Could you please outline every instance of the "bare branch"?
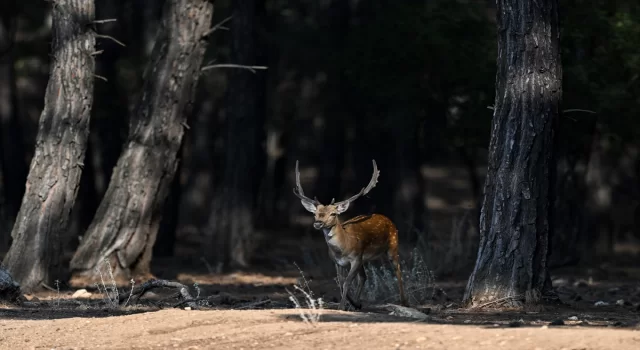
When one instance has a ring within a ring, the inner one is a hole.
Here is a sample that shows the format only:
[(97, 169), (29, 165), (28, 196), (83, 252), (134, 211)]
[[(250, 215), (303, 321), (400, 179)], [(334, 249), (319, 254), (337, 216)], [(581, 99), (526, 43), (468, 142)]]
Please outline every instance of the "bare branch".
[(258, 70), (265, 70), (269, 68), (265, 66), (249, 66), (245, 65), (229, 64), (213, 64), (215, 65), (210, 65), (206, 66), (201, 69), (202, 71), (206, 71), (211, 69), (222, 68), (234, 68), (245, 69), (250, 71), (255, 74), (257, 69)]
[(181, 124), (185, 129), (190, 130), (190, 126), (185, 122), (182, 122)]
[(208, 36), (214, 32), (219, 29), (228, 30), (228, 28), (223, 26), (225, 23), (232, 19), (233, 16), (229, 16), (217, 24), (209, 30), (203, 35), (204, 37)]
[(102, 38), (111, 40), (120, 45), (124, 47), (126, 47), (126, 45), (113, 37), (108, 35), (98, 34), (96, 32), (95, 36), (98, 38)]
[(102, 80), (106, 82), (108, 82), (108, 79), (105, 77), (95, 74), (94, 73), (94, 77)]
[(138, 287), (134, 288), (130, 295), (123, 294), (119, 296), (119, 302), (121, 303), (127, 299), (131, 295), (137, 296), (138, 301), (147, 291), (158, 288), (172, 288), (177, 289), (187, 305), (193, 309), (197, 309), (197, 305), (194, 299), (190, 294), (188, 288), (184, 285), (180, 283), (172, 281), (153, 279), (155, 280), (150, 280), (144, 283)]
[(100, 24), (112, 22), (116, 22), (118, 20), (114, 18), (114, 19), (95, 20), (91, 22), (95, 24)]
[[(597, 112), (591, 110), (581, 109), (566, 109), (562, 111), (562, 113), (566, 113), (581, 112), (593, 114), (597, 114)], [(493, 110), (495, 109), (494, 106), (487, 106), (488, 109)]]
[(104, 50), (97, 50), (99, 51), (95, 51), (91, 53), (92, 56), (96, 56), (104, 52)]
[(563, 113), (581, 112), (583, 112), (593, 114), (597, 114), (597, 112), (589, 110), (581, 109), (567, 109), (562, 111), (564, 112)]

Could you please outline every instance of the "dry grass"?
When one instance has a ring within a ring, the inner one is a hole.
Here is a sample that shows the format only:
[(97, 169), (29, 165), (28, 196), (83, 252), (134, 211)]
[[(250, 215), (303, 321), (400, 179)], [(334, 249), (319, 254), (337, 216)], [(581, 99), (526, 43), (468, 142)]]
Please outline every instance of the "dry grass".
[[(416, 247), (412, 252), (410, 260), (401, 263), (404, 289), (408, 302), (412, 305), (421, 305), (426, 303), (433, 298), (435, 291), (435, 280), (434, 275), (419, 251)], [(388, 263), (375, 265), (370, 263), (365, 265), (365, 269), (367, 276), (362, 297), (363, 301), (370, 303), (395, 303), (399, 302), (399, 290), (396, 276), (391, 264)], [(350, 291), (355, 294), (357, 283), (353, 283), (351, 287)]]

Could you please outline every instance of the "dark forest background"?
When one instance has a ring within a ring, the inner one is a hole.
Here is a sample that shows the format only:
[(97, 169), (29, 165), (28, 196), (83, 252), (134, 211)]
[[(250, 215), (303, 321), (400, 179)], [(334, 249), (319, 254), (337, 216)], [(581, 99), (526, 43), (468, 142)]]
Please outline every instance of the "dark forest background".
[[(195, 267), (218, 271), (259, 266), (288, 267), (294, 260), (311, 266), (326, 260), (329, 274), (333, 273), (319, 232), (311, 229), (312, 218), (293, 194), (295, 161), (299, 159), (305, 192), (323, 202), (343, 199), (359, 191), (371, 176), (371, 158), (376, 160), (381, 171), (378, 187), (351, 207), (345, 217), (373, 211), (387, 215), (397, 224), (405, 254), (417, 246), (437, 274), (465, 273), (472, 269), (479, 239), (477, 229), (495, 93), (496, 53), (495, 0), (257, 0), (254, 7), (235, 6), (229, 1), (217, 0), (213, 16), (213, 25), (232, 17), (210, 36), (203, 64), (234, 64), (266, 66), (266, 70), (217, 67), (202, 72), (180, 150), (178, 169), (162, 212), (162, 220), (153, 251), (154, 259), (177, 258)], [(640, 107), (640, 2), (628, 0), (565, 0), (560, 3), (563, 75), (563, 111), (556, 134), (557, 168), (551, 266), (592, 263), (615, 257), (636, 256), (640, 250), (640, 137), (640, 120), (636, 115)], [(127, 138), (133, 108), (143, 86), (143, 71), (151, 56), (164, 2), (159, 0), (95, 0), (96, 19), (118, 19), (97, 25), (98, 32), (120, 40), (126, 47), (106, 38), (97, 37), (96, 75), (106, 79), (96, 79), (88, 147), (70, 229), (62, 238), (67, 264), (94, 217)], [(0, 255), (6, 254), (12, 241), (10, 233), (18, 213), (33, 152), (49, 74), (51, 39), (51, 5), (43, 0), (4, 1), (0, 8)], [(237, 238), (223, 240), (220, 232), (227, 232)]]

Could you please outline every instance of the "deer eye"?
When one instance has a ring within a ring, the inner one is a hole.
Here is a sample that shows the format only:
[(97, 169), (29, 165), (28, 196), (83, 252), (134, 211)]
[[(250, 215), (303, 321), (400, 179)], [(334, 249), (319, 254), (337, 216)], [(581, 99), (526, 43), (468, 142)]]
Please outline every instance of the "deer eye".
[(333, 217), (337, 215), (337, 213), (331, 213), (331, 214), (329, 215)]

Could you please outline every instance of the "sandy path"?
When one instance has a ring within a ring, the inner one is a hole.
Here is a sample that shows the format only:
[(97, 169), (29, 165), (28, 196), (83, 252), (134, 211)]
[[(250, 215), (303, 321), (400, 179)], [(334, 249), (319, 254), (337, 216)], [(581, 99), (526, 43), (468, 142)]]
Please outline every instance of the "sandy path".
[(325, 311), (322, 321), (314, 327), (299, 321), (294, 310), (202, 311), (188, 311), (175, 309), (122, 316), (85, 318), (72, 318), (49, 320), (18, 320), (0, 319), (0, 349), (93, 349), (97, 348), (120, 349), (157, 349), (168, 348), (191, 349), (542, 349), (640, 349), (640, 331), (607, 328), (551, 327), (492, 328), (487, 326), (445, 325), (411, 322), (377, 322), (385, 316)]

